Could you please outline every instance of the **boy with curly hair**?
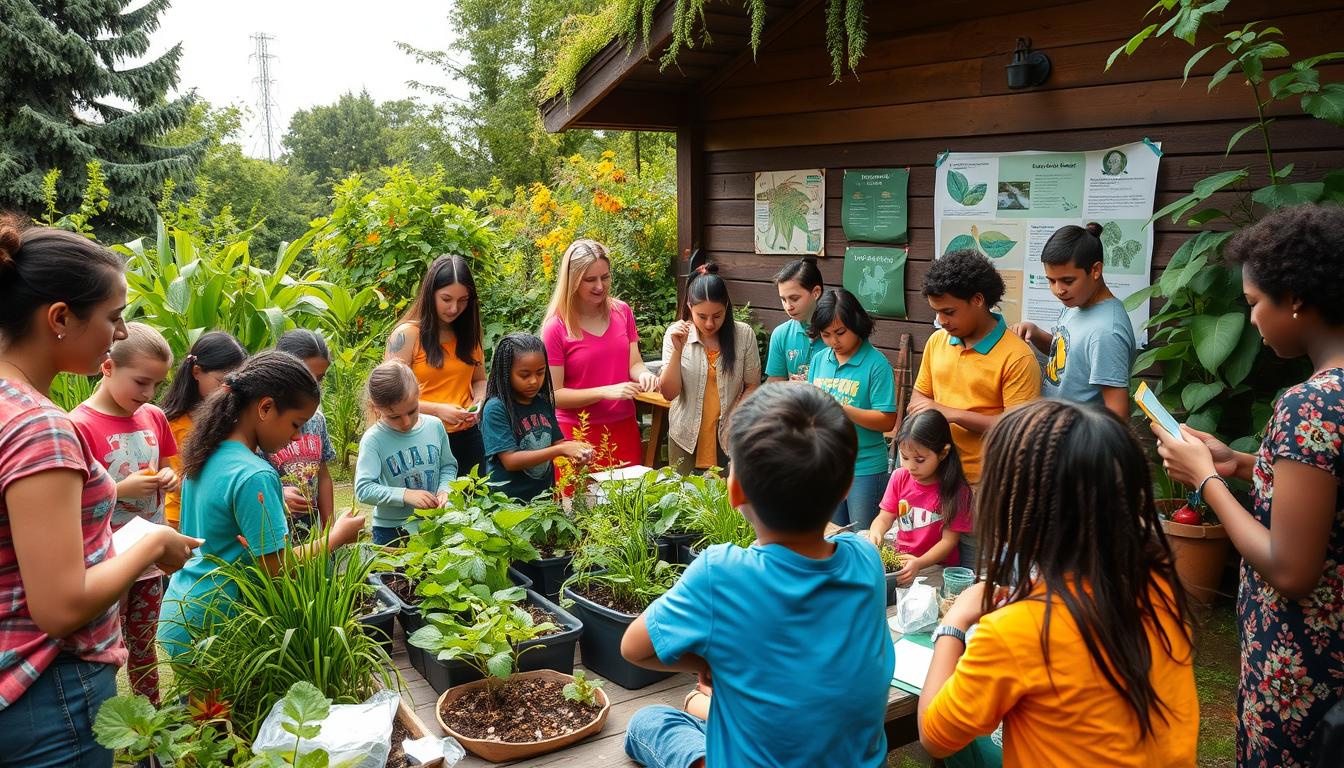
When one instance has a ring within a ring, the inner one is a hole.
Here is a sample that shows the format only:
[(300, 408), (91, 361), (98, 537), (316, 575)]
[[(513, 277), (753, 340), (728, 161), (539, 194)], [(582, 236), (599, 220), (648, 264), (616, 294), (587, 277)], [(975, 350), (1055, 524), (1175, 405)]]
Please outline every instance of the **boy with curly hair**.
[[(924, 282), (923, 292), (941, 327), (926, 342), (908, 413), (913, 414), (934, 408), (942, 413), (951, 424), (953, 439), (961, 458), (964, 474), (974, 487), (980, 480), (983, 436), (1006, 410), (1039, 398), (1041, 391), (1041, 370), (1033, 352), (1024, 340), (1010, 333), (1003, 316), (993, 310), (1005, 293), (1004, 281), (987, 256), (967, 248), (949, 253), (935, 260)], [(963, 535), (960, 546), (961, 561), (969, 566), (976, 562), (974, 537)]]

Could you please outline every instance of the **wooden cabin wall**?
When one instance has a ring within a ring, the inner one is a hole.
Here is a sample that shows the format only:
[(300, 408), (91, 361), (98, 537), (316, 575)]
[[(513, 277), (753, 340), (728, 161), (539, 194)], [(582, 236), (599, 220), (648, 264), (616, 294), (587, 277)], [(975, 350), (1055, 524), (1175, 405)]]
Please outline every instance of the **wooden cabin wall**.
[[(770, 277), (791, 257), (753, 254), (753, 172), (821, 167), (827, 170), (826, 238), (822, 270), (828, 285), (840, 285), (846, 240), (840, 224), (842, 172), (848, 167), (909, 167), (910, 258), (906, 267), (907, 320), (879, 320), (873, 342), (892, 358), (901, 333), (913, 333), (919, 351), (932, 331), (932, 314), (920, 291), (934, 252), (933, 207), (934, 160), (941, 151), (1092, 150), (1149, 138), (1163, 145), (1156, 204), (1159, 208), (1189, 192), (1196, 181), (1221, 170), (1250, 166), (1255, 187), (1266, 183), (1264, 146), (1250, 134), (1225, 158), (1226, 141), (1255, 114), (1250, 94), (1234, 75), (1208, 95), (1208, 77), (1224, 60), (1213, 52), (1200, 62), (1182, 89), (1182, 69), (1193, 48), (1175, 41), (1148, 42), (1133, 60), (1121, 59), (1106, 73), (1106, 56), (1140, 28), (1151, 0), (944, 2), (869, 3), (870, 37), (859, 71), (834, 84), (822, 39), (824, 3), (761, 51), (756, 62), (711, 79), (695, 104), (695, 127), (683, 131), (678, 149), (695, 159), (681, 164), (682, 243), (698, 242), (719, 265), (737, 303), (749, 302), (768, 328), (785, 320)], [(1344, 26), (1344, 2), (1234, 0), (1224, 18), (1228, 27), (1263, 18), (1283, 29), (1293, 60), (1340, 48), (1338, 30)], [(1293, 180), (1311, 180), (1344, 166), (1344, 130), (1285, 110), (1272, 129), (1276, 164), (1296, 163)], [(1053, 60), (1053, 73), (1045, 87), (1020, 92), (1008, 91), (1004, 72), (1017, 36), (1026, 36)], [(1153, 266), (1154, 280), (1192, 230), (1165, 220), (1156, 225)], [(1344, 77), (1344, 66), (1325, 68), (1332, 80)], [(1213, 203), (1232, 204), (1234, 194), (1219, 194)]]

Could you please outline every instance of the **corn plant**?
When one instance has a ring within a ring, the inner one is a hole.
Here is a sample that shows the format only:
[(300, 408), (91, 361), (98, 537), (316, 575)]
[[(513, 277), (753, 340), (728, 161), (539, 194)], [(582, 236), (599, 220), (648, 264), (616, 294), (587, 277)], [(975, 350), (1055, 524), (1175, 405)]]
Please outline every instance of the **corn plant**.
[(306, 681), (338, 703), (358, 703), (372, 693), (378, 681), (391, 688), (396, 682), (393, 664), (377, 640), (364, 632), (357, 618), (361, 604), (373, 591), (367, 577), (375, 565), (352, 549), (331, 552), (324, 548), (301, 560), (287, 547), (281, 551), (282, 567), (273, 577), (260, 562), (249, 560), (230, 563), (214, 559), (217, 570), (211, 575), (222, 591), (236, 596), (225, 603), (204, 600), (205, 626), (189, 626), (190, 650), (172, 663), (175, 676), (173, 695), (209, 695), (230, 707), (233, 725), (250, 739), (274, 703), (296, 682)]

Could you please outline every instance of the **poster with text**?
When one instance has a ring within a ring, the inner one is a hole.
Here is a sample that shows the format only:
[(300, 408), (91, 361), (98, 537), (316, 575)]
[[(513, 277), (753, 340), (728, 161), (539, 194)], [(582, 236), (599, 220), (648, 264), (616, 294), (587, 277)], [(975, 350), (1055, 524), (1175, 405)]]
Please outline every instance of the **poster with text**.
[[(1118, 147), (1080, 152), (945, 153), (938, 160), (935, 182), (935, 258), (957, 249), (972, 248), (988, 256), (998, 267), (1008, 288), (1000, 309), (1009, 323), (1027, 320), (1049, 330), (1063, 307), (1051, 292), (1039, 258), (1045, 243), (1056, 230), (1067, 225), (1083, 226), (1094, 221), (1101, 224), (1106, 284), (1121, 300), (1150, 284), (1154, 229), (1146, 224), (1153, 212), (1161, 145), (1144, 141)], [(1129, 314), (1141, 345), (1146, 338), (1142, 329), (1149, 316), (1147, 303)]]
[(755, 252), (761, 254), (777, 254), (824, 255), (825, 201), (825, 173), (824, 168), (790, 171), (756, 172), (754, 178), (754, 236)]
[(862, 169), (848, 169), (844, 171), (842, 189), (842, 224), (847, 241), (900, 244), (907, 242), (908, 230), (907, 196), (909, 173), (908, 168)]
[(884, 317), (899, 318), (906, 317), (904, 274), (909, 248), (877, 247), (847, 247), (844, 255), (843, 286), (858, 298), (863, 308), (871, 314)]

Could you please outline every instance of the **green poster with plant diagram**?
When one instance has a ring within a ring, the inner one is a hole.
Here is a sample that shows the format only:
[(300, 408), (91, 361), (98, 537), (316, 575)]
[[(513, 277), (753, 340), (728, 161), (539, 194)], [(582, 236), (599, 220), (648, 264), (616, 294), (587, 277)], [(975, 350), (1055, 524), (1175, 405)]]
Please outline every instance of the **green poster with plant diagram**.
[(904, 272), (909, 248), (869, 247), (848, 247), (844, 254), (843, 287), (857, 297), (865, 310), (872, 314), (887, 317), (902, 318), (906, 317)]
[(842, 223), (847, 240), (880, 243), (904, 243), (908, 241), (908, 213), (907, 198), (909, 170), (905, 168), (848, 169), (844, 172), (842, 198)]

